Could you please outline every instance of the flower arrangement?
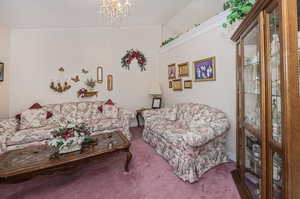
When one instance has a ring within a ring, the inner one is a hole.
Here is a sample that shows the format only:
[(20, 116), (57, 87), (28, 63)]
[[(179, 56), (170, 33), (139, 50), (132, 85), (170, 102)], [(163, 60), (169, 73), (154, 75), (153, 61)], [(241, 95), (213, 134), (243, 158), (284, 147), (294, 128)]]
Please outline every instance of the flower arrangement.
[(126, 55), (123, 57), (121, 61), (122, 67), (124, 67), (129, 70), (130, 68), (130, 64), (131, 64), (133, 59), (137, 59), (139, 65), (141, 69), (141, 71), (145, 71), (146, 70), (145, 65), (146, 67), (147, 62), (146, 58), (143, 53), (138, 50), (130, 49), (132, 50), (127, 51)]
[(84, 97), (84, 95), (89, 91), (85, 88), (82, 88), (77, 92), (79, 98), (80, 97)]
[(50, 132), (53, 136), (53, 139), (48, 142), (48, 145), (54, 148), (60, 153), (65, 153), (80, 150), (82, 142), (90, 135), (90, 128), (85, 124), (84, 123), (80, 124), (76, 124), (72, 122), (68, 122), (66, 126), (62, 126)]

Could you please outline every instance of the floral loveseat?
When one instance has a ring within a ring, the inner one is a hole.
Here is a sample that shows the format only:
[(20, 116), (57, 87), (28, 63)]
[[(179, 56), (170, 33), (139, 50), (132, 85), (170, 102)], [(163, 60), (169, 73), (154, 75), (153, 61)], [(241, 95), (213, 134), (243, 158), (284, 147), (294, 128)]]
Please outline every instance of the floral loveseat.
[(196, 182), (207, 170), (229, 160), (225, 152), (225, 144), (226, 132), (229, 130), (230, 126), (229, 122), (225, 114), (221, 111), (206, 105), (189, 103), (187, 104), (179, 104), (169, 108), (145, 111), (142, 113), (145, 119), (145, 128), (143, 132), (143, 139), (148, 143), (165, 159), (166, 159), (173, 169), (176, 175), (184, 181), (192, 183)]
[(114, 111), (114, 117), (109, 117), (99, 110), (106, 103), (102, 101), (95, 101), (93, 102), (71, 102), (67, 103), (46, 105), (40, 108), (44, 111), (41, 112), (51, 113), (51, 117), (45, 121), (42, 127), (32, 128), (20, 129), (20, 125), (21, 121), (15, 117), (0, 121), (0, 154), (11, 150), (20, 149), (28, 146), (44, 144), (50, 139), (52, 138), (51, 131), (61, 125), (66, 125), (69, 120), (76, 123), (86, 123), (92, 128), (92, 135), (115, 130), (119, 130), (123, 132), (126, 137), (130, 140), (131, 136), (129, 128), (130, 119), (134, 119), (134, 113), (121, 108), (116, 105)]

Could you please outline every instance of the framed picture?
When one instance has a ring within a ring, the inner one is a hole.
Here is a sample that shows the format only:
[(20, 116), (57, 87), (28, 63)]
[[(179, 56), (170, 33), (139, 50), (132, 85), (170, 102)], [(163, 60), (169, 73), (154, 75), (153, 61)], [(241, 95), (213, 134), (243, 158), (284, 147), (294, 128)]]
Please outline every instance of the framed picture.
[(211, 57), (209, 58), (193, 62), (194, 66), (194, 74), (195, 80), (196, 82), (205, 81), (215, 81), (216, 79), (216, 74), (215, 61), (215, 57)]
[(153, 98), (152, 105), (152, 109), (160, 109), (161, 107), (161, 98)]
[(0, 81), (4, 81), (4, 63), (0, 62)]
[(103, 69), (100, 65), (98, 68), (97, 66), (97, 81), (98, 83), (102, 83), (103, 81)]
[(111, 74), (107, 76), (107, 89), (108, 91), (112, 91), (113, 89), (113, 77)]
[(184, 88), (187, 89), (192, 89), (192, 80), (185, 80), (184, 83)]
[(172, 81), (169, 81), (169, 88), (170, 88), (174, 87), (172, 85)]
[(179, 77), (185, 77), (189, 76), (189, 63), (187, 62), (185, 63), (183, 63), (178, 65)]
[(168, 79), (175, 79), (176, 77), (176, 64), (172, 64), (168, 66)]
[(176, 91), (182, 91), (183, 89), (182, 84), (182, 80), (180, 79), (175, 79), (177, 80), (173, 80), (172, 86), (173, 84), (173, 90)]

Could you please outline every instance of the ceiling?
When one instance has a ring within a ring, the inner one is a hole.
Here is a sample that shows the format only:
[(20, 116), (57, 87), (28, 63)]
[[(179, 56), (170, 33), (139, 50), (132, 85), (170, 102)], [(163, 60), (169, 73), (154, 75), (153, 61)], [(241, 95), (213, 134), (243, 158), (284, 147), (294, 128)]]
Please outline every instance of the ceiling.
[[(99, 0), (0, 0), (0, 24), (10, 25), (13, 28), (31, 28), (54, 27), (79, 27), (102, 26), (110, 26), (109, 20), (100, 16), (99, 10)], [(181, 10), (185, 8), (192, 0), (131, 0), (133, 5), (130, 16), (122, 21), (119, 25), (123, 26), (158, 25), (166, 23)]]

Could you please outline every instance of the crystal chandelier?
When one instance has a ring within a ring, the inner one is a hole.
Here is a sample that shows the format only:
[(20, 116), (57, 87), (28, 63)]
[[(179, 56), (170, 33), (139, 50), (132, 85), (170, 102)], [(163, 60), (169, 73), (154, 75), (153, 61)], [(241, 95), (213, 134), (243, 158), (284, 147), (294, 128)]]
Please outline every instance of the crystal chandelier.
[(101, 15), (109, 18), (112, 20), (116, 19), (120, 19), (124, 17), (128, 16), (129, 10), (129, 9), (131, 6), (129, 0), (100, 0), (101, 2)]

